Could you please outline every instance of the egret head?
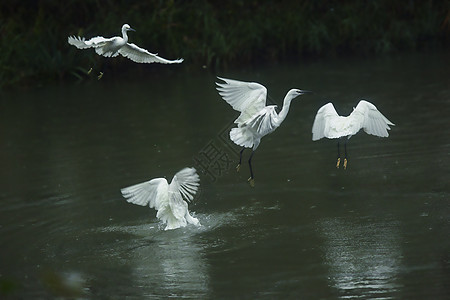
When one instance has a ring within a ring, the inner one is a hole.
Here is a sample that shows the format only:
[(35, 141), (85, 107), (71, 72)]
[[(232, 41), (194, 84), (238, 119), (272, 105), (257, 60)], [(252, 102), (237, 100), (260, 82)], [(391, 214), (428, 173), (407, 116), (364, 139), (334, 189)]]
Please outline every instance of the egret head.
[(311, 91), (296, 89), (291, 89), (288, 93), (288, 95), (291, 95), (293, 99), (294, 98), (297, 97), (297, 96), (309, 93), (313, 93)]
[(122, 30), (123, 32), (130, 31), (135, 31), (134, 29), (129, 26), (131, 25), (125, 24), (122, 26)]

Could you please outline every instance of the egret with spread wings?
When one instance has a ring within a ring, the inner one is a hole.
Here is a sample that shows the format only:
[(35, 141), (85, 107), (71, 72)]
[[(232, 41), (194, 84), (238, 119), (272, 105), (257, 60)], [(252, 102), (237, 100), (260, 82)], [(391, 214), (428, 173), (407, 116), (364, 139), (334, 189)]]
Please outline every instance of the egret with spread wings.
[(251, 82), (247, 82), (217, 77), (226, 83), (216, 83), (218, 92), (225, 101), (232, 106), (232, 108), (240, 113), (239, 117), (233, 122), (238, 126), (230, 130), (230, 139), (236, 144), (243, 147), (240, 153), (240, 158), (239, 163), (236, 168), (238, 172), (241, 165), (243, 151), (247, 148), (252, 148), (252, 152), (248, 161), (250, 170), (250, 177), (248, 180), (253, 187), (254, 185), (254, 176), (251, 162), (254, 152), (260, 144), (261, 138), (275, 130), (283, 121), (287, 116), (291, 102), (295, 97), (310, 92), (305, 90), (295, 89), (291, 89), (285, 96), (282, 109), (278, 114), (276, 111), (276, 105), (272, 105), (266, 106), (267, 90), (264, 86), (258, 83)]
[(331, 139), (338, 139), (338, 155), (336, 167), (339, 168), (340, 162), (340, 139), (346, 137), (344, 147), (345, 154), (343, 166), (345, 170), (347, 166), (347, 152), (346, 147), (347, 141), (352, 136), (359, 132), (361, 128), (367, 133), (373, 135), (381, 137), (388, 137), (389, 135), (390, 126), (396, 125), (390, 121), (371, 103), (365, 100), (361, 100), (351, 114), (345, 117), (338, 115), (332, 103), (327, 103), (319, 109), (316, 115), (312, 129), (312, 140), (316, 141), (324, 137)]
[(156, 178), (145, 182), (121, 189), (121, 193), (126, 200), (131, 203), (143, 206), (149, 205), (157, 210), (157, 218), (163, 221), (166, 225), (165, 230), (175, 229), (181, 227), (185, 227), (188, 223), (200, 226), (199, 220), (190, 215), (188, 209), (188, 202), (192, 201), (199, 187), (199, 177), (194, 168), (184, 168), (175, 175), (169, 185), (165, 178)]
[(168, 60), (160, 57), (156, 54), (154, 54), (132, 43), (128, 43), (128, 38), (127, 31), (136, 31), (127, 24), (122, 25), (122, 37), (117, 36), (110, 38), (106, 38), (99, 36), (86, 40), (84, 38), (73, 36), (68, 37), (68, 43), (75, 46), (80, 49), (94, 48), (97, 54), (107, 57), (115, 57), (119, 54), (130, 59), (135, 62), (140, 63), (159, 63), (166, 64), (181, 63), (184, 59)]

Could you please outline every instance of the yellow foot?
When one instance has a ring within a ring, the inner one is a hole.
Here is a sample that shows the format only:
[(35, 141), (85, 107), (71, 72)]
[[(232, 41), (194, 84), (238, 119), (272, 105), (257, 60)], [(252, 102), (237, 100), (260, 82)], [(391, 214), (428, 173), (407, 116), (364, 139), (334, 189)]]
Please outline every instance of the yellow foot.
[(87, 74), (90, 75), (93, 69), (92, 70), (92, 66), (88, 71)]
[(236, 167), (236, 171), (239, 172), (240, 170), (241, 164), (238, 164)]
[(248, 182), (249, 182), (251, 187), (254, 187), (255, 186), (255, 182), (254, 178), (250, 177), (248, 180)]
[(347, 165), (347, 160), (345, 157), (344, 161), (344, 165), (343, 163), (344, 171), (346, 169)]
[(103, 72), (100, 72), (98, 76), (98, 80), (100, 80), (103, 76)]
[(338, 158), (336, 166), (336, 168), (339, 168), (340, 162), (340, 158)]

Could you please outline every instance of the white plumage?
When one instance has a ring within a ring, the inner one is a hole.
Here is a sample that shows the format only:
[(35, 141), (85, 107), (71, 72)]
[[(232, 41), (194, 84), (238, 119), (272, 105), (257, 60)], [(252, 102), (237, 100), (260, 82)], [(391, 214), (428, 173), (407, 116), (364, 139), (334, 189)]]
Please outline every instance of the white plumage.
[[(388, 137), (389, 135), (390, 126), (396, 125), (390, 121), (371, 103), (365, 100), (361, 100), (351, 114), (345, 117), (338, 115), (332, 103), (328, 103), (321, 107), (318, 111), (315, 118), (312, 129), (312, 140), (316, 141), (324, 137), (331, 139), (337, 139), (345, 137), (349, 138), (359, 132), (361, 128), (367, 133), (373, 135), (381, 137)], [(345, 144), (345, 150), (344, 169), (347, 165), (347, 159), (346, 142)], [(339, 141), (338, 143), (338, 156), (337, 167), (339, 167), (340, 161)]]
[(262, 137), (274, 131), (283, 121), (286, 117), (292, 100), (298, 96), (308, 92), (303, 90), (295, 89), (291, 89), (285, 96), (282, 109), (279, 114), (276, 111), (276, 105), (272, 105), (266, 106), (267, 90), (263, 85), (252, 82), (246, 82), (218, 77), (216, 77), (226, 83), (216, 83), (218, 92), (227, 103), (231, 105), (234, 110), (240, 112), (239, 116), (234, 122), (238, 126), (230, 130), (230, 139), (236, 144), (243, 147), (240, 154), (240, 161), (237, 167), (239, 171), (242, 157), (242, 153), (245, 148), (252, 148), (252, 153), (250, 157), (249, 162), (251, 176), (249, 180), (253, 186), (253, 175), (251, 161), (253, 153), (259, 145)]
[(200, 226), (199, 220), (190, 215), (188, 209), (188, 202), (192, 201), (199, 187), (199, 177), (194, 168), (184, 168), (175, 175), (169, 185), (165, 178), (156, 178), (145, 182), (121, 189), (121, 193), (126, 200), (131, 203), (143, 206), (149, 205), (157, 210), (157, 218), (163, 221), (166, 225), (165, 230), (168, 230), (186, 226), (188, 223)]
[(95, 37), (88, 40), (84, 38), (73, 36), (68, 37), (68, 43), (75, 46), (80, 49), (94, 48), (97, 54), (107, 57), (114, 57), (119, 54), (130, 59), (135, 62), (140, 63), (162, 63), (164, 64), (181, 63), (184, 59), (168, 60), (160, 57), (156, 54), (154, 54), (132, 43), (128, 43), (127, 31), (136, 31), (127, 24), (122, 25), (122, 37), (105, 38), (100, 36)]
[(333, 139), (347, 136), (349, 138), (357, 133), (362, 128), (366, 133), (381, 137), (388, 137), (390, 128), (389, 125), (395, 125), (384, 116), (378, 110), (375, 105), (365, 100), (361, 100), (353, 111), (349, 116), (345, 117), (338, 115), (332, 103), (328, 103), (319, 109), (316, 115), (312, 129), (313, 141), (319, 140), (324, 137), (331, 139)]

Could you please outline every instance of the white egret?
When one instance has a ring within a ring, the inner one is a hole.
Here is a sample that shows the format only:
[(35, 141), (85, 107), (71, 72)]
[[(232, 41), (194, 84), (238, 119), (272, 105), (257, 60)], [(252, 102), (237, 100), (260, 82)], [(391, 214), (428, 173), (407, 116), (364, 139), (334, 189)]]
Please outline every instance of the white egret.
[(188, 223), (200, 226), (199, 220), (190, 215), (188, 209), (188, 202), (192, 201), (199, 187), (199, 176), (196, 172), (195, 168), (184, 168), (175, 175), (169, 185), (165, 178), (156, 178), (145, 182), (121, 189), (122, 196), (129, 202), (138, 205), (145, 206), (149, 204), (150, 208), (155, 208), (157, 211), (157, 218), (163, 221), (166, 225), (165, 230), (175, 229), (181, 227), (185, 227)]
[(68, 37), (68, 43), (75, 46), (80, 49), (94, 48), (97, 54), (107, 57), (114, 57), (119, 54), (130, 59), (135, 62), (140, 63), (160, 63), (164, 64), (181, 63), (184, 59), (168, 60), (160, 57), (156, 54), (154, 54), (132, 43), (128, 43), (128, 38), (127, 31), (136, 31), (127, 24), (122, 25), (122, 37), (117, 36), (110, 38), (106, 38), (99, 36), (86, 40), (84, 38), (73, 36)]
[(252, 148), (252, 152), (248, 161), (250, 170), (250, 177), (248, 180), (253, 187), (254, 185), (254, 176), (251, 162), (254, 152), (260, 144), (261, 138), (275, 130), (283, 121), (287, 116), (291, 102), (295, 97), (310, 92), (304, 90), (296, 89), (292, 89), (286, 94), (281, 111), (278, 114), (275, 109), (278, 106), (274, 105), (266, 106), (267, 90), (263, 85), (257, 83), (234, 80), (216, 77), (226, 83), (216, 83), (218, 92), (227, 103), (231, 105), (233, 109), (240, 112), (239, 116), (234, 122), (238, 128), (232, 128), (230, 132), (230, 139), (236, 144), (243, 147), (240, 153), (240, 158), (239, 163), (236, 168), (238, 172), (242, 162), (242, 155), (245, 148)]
[(340, 139), (346, 137), (344, 146), (345, 150), (345, 154), (343, 166), (345, 170), (347, 166), (347, 152), (346, 148), (347, 140), (357, 133), (362, 128), (366, 133), (381, 137), (388, 137), (390, 128), (389, 125), (394, 126), (394, 124), (390, 121), (371, 103), (365, 100), (361, 100), (351, 114), (346, 117), (338, 115), (332, 103), (328, 103), (321, 107), (318, 111), (315, 118), (312, 129), (312, 140), (316, 141), (324, 137), (331, 139), (338, 139), (338, 157), (336, 167), (339, 168), (340, 162), (340, 154), (339, 143)]

